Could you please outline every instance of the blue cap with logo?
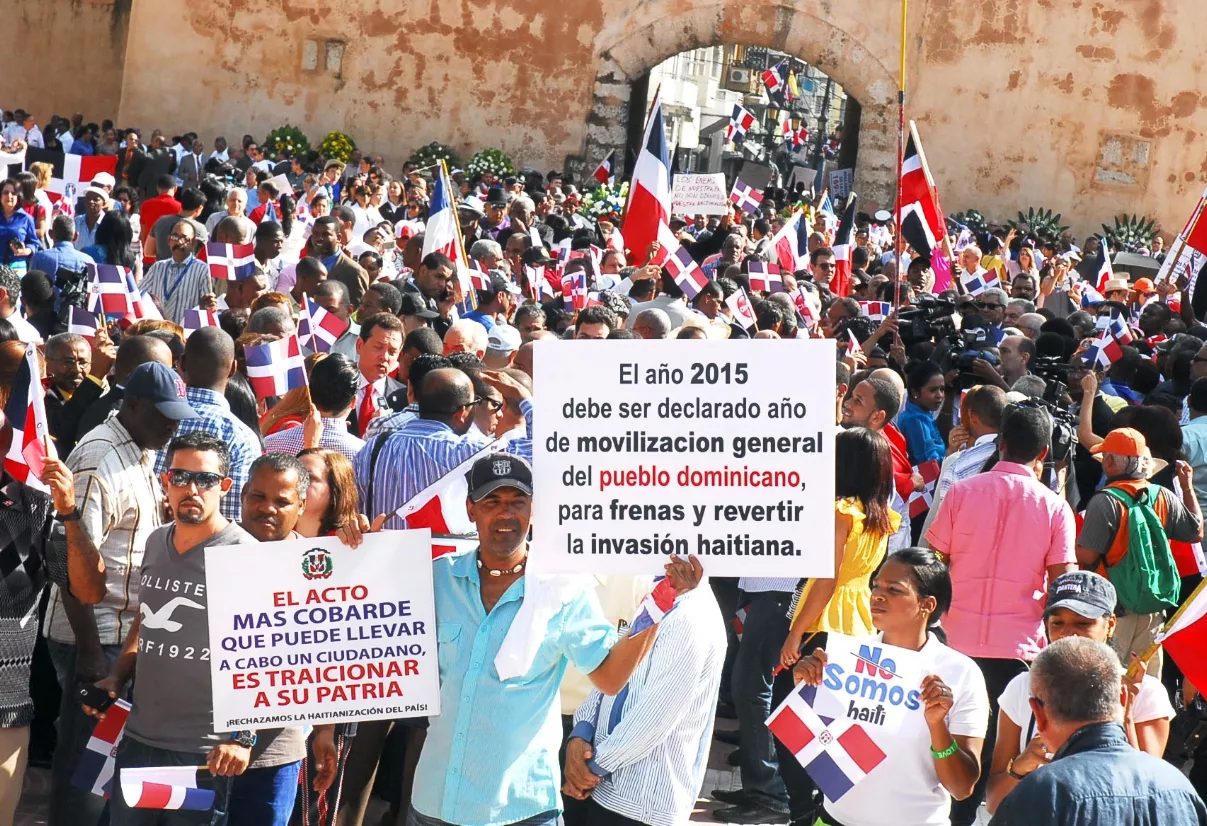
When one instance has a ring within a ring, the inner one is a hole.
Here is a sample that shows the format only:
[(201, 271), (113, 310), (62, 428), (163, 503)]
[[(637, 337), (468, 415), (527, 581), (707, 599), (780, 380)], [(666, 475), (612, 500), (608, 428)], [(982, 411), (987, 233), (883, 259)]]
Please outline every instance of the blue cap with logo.
[(191, 408), (186, 399), (184, 382), (171, 368), (159, 362), (149, 362), (141, 365), (133, 371), (125, 384), (124, 392), (126, 396), (145, 398), (154, 403), (157, 410), (170, 419), (179, 420), (197, 418), (198, 414)]
[(1090, 571), (1072, 571), (1057, 577), (1049, 586), (1044, 617), (1050, 616), (1057, 609), (1064, 608), (1088, 619), (1096, 619), (1114, 615), (1117, 601), (1116, 589), (1108, 579)]

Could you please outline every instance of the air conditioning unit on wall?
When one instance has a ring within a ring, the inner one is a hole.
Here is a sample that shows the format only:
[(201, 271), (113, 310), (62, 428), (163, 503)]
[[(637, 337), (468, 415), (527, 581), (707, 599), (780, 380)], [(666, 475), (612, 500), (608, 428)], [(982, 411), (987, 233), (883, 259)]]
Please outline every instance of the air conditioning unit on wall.
[(748, 94), (754, 92), (754, 72), (750, 68), (730, 65), (726, 70), (724, 87), (732, 91)]

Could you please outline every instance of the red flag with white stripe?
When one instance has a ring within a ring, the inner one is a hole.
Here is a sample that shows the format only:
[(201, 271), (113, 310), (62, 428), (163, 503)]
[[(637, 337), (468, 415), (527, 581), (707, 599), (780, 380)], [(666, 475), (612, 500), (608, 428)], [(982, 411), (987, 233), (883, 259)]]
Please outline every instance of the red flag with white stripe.
[(401, 518), (404, 528), (411, 530), (429, 528), (433, 534), (432, 552), (433, 558), (455, 551), (459, 545), (452, 537), (474, 534), (477, 529), (474, 523), (469, 519), (466, 507), (468, 492), (467, 474), (477, 460), (499, 448), (500, 443), (496, 441), (487, 445), (456, 467), (419, 492), (395, 511), (393, 517)]
[(661, 95), (658, 91), (645, 127), (643, 140), (630, 187), (629, 198), (623, 222), (623, 234), (630, 261), (643, 261), (651, 244), (657, 241), (662, 245), (664, 255), (669, 254), (670, 249), (678, 243), (669, 228), (672, 200), (669, 154), (666, 139)]
[(11, 394), (5, 408), (5, 415), (13, 430), (12, 441), (4, 461), (5, 470), (16, 480), (47, 493), (50, 488), (41, 481), (45, 458), (58, 458), (54, 446), (50, 440), (36, 347), (30, 343), (14, 379)]

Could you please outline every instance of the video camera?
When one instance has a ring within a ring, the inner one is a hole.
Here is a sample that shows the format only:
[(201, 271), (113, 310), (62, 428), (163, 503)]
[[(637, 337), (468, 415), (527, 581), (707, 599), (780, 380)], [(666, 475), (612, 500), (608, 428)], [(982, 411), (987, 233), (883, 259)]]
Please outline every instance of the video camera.
[(949, 337), (956, 332), (954, 318), (955, 306), (953, 302), (941, 300), (932, 295), (921, 295), (915, 305), (901, 308), (898, 313), (898, 334), (906, 346), (925, 341), (938, 340)]
[(1035, 356), (1030, 361), (1028, 366), (1031, 373), (1045, 381), (1045, 389), (1043, 400), (1053, 407), (1060, 408), (1065, 392), (1068, 387), (1068, 379), (1069, 365), (1056, 356)]
[(958, 389), (964, 390), (983, 383), (983, 379), (974, 372), (974, 363), (978, 360), (983, 360), (996, 367), (1000, 364), (998, 357), (987, 349), (993, 346), (989, 339), (988, 331), (983, 328), (975, 327), (974, 328), (954, 331), (947, 337), (953, 346), (950, 358), (950, 369), (957, 369), (960, 375), (957, 380)]

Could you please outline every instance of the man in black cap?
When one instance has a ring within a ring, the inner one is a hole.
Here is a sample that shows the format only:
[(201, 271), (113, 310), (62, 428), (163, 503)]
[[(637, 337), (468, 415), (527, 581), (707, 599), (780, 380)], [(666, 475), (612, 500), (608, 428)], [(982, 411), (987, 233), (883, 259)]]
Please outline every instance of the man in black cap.
[[(552, 709), (566, 664), (572, 661), (604, 693), (620, 692), (649, 651), (657, 634), (657, 622), (636, 622), (631, 636), (620, 639), (591, 591), (573, 582), (525, 578), (533, 489), (531, 466), (512, 453), (490, 453), (476, 460), (467, 476), (469, 518), (478, 527), (479, 547), (472, 553), (443, 555), (432, 564), (437, 618), (445, 642), (441, 648), (441, 715), (432, 718), (416, 772), (409, 820), (418, 825), (528, 822), (534, 826), (560, 822), (556, 760), (562, 737), (560, 721)], [(666, 567), (667, 579), (655, 596), (673, 599), (696, 588), (704, 571), (697, 559), (675, 557)]]
[(483, 203), (485, 214), (479, 223), (489, 238), (496, 239), (500, 231), (507, 228), (510, 224), (506, 214), (509, 203), (507, 195), (501, 187), (493, 187), (488, 191), (486, 199)]
[(68, 551), (105, 571), (105, 594), (94, 607), (84, 607), (63, 589), (53, 588), (43, 627), (63, 694), (52, 778), (52, 819), (58, 824), (95, 822), (106, 801), (72, 786), (70, 780), (93, 729), (91, 722), (75, 702), (77, 684), (91, 684), (107, 675), (138, 612), (139, 572), (148, 537), (163, 522), (162, 491), (153, 471), (156, 451), (168, 445), (180, 421), (197, 417), (185, 398), (185, 384), (171, 368), (154, 360), (134, 369), (125, 383), (121, 406), (116, 414), (82, 437), (66, 462), (75, 482), (76, 511), (64, 519)]
[[(552, 290), (552, 285), (546, 278), (546, 283), (542, 285), (531, 284), (529, 278), (529, 268), (536, 270), (537, 275), (542, 275), (545, 269), (556, 264), (556, 259), (550, 257), (543, 247), (533, 246), (524, 251), (520, 257), (520, 265), (518, 271), (513, 270), (513, 278), (520, 286), (525, 295), (531, 295), (539, 301), (543, 298), (542, 290), (548, 291)], [(521, 236), (513, 236), (514, 239)], [(509, 239), (510, 247), (512, 239)]]
[(404, 333), (409, 335), (412, 331), (421, 327), (431, 327), (431, 322), (439, 317), (438, 313), (428, 309), (420, 294), (412, 291), (402, 291), (400, 308), (397, 315), (402, 319), (404, 327)]

